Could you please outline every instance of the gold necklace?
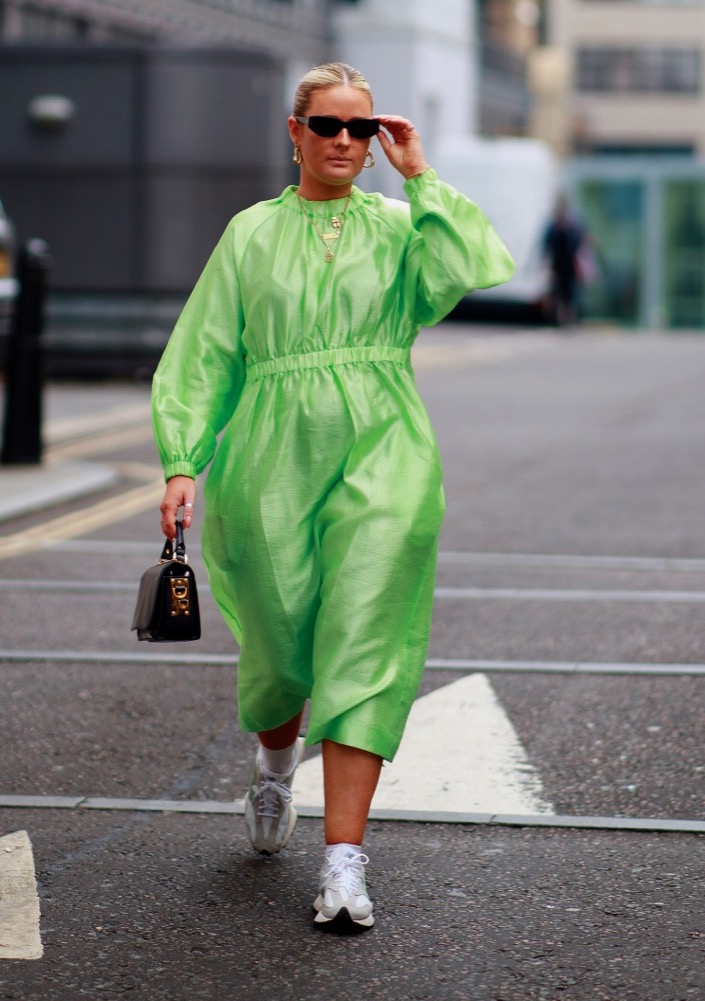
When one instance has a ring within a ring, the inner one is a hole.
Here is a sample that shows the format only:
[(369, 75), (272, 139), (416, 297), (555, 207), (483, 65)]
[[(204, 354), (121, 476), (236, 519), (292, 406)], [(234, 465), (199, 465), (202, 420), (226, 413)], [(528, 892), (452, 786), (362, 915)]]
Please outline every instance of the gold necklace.
[(322, 232), (319, 228), (311, 212), (306, 209), (302, 199), (297, 190), (296, 194), (303, 212), (309, 219), (316, 232), (323, 242), (326, 249), (324, 259), (327, 263), (331, 263), (335, 259), (334, 248), (340, 236), (343, 223), (351, 198), (351, 192), (347, 197), (343, 212), (331, 218), (332, 232)]

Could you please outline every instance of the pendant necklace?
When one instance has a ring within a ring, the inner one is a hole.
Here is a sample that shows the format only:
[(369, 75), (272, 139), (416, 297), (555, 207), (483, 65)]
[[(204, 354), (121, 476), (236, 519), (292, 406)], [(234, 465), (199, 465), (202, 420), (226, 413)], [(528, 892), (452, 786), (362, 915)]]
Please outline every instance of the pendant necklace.
[(301, 197), (297, 190), (296, 194), (304, 214), (307, 215), (314, 229), (323, 242), (326, 249), (324, 259), (327, 263), (331, 263), (335, 258), (334, 248), (340, 236), (344, 218), (350, 202), (351, 194), (348, 195), (342, 212), (338, 215), (332, 217), (331, 222), (332, 232), (322, 232), (318, 226), (312, 214), (307, 210)]

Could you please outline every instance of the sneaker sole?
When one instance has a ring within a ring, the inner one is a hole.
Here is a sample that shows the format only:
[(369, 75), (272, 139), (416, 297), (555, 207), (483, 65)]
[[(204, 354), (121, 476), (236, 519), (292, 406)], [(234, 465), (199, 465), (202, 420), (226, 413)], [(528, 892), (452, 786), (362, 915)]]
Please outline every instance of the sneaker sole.
[(331, 917), (326, 916), (322, 911), (323, 901), (321, 897), (317, 897), (313, 904), (313, 908), (316, 912), (314, 923), (328, 930), (344, 931), (357, 930), (366, 930), (374, 926), (374, 917), (371, 912), (366, 918), (356, 919), (351, 917), (347, 908), (343, 907), (339, 910), (335, 916)]

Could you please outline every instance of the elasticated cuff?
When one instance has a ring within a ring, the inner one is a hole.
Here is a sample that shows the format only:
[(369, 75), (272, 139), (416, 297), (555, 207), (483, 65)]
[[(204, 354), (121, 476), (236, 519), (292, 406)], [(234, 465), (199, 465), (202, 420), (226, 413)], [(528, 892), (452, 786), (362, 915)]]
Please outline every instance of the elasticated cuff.
[(197, 475), (194, 463), (184, 460), (167, 463), (164, 467), (164, 479), (168, 480), (173, 477), (178, 475), (190, 477), (195, 480)]
[(404, 189), (407, 195), (411, 197), (412, 194), (424, 190), (424, 188), (434, 184), (438, 181), (438, 175), (434, 168), (428, 167), (421, 173), (412, 177), (405, 181), (404, 185)]

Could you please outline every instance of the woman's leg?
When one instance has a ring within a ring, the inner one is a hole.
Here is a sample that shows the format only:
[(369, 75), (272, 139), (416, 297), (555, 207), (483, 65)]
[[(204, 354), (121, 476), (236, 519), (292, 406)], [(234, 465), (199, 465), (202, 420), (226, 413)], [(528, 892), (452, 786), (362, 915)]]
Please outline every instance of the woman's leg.
[(252, 780), (245, 801), (245, 820), (249, 838), (256, 851), (269, 855), (277, 853), (286, 845), (296, 824), (297, 814), (291, 802), (291, 788), (299, 758), (298, 739), (303, 709), (287, 722), (275, 728), (258, 733), (260, 744), (255, 761)]
[(367, 751), (328, 740), (322, 740), (323, 758), (325, 810), (324, 832), (327, 845), (344, 843), (358, 845), (362, 844), (371, 803), (379, 778), (382, 765), (382, 758)]
[(303, 707), (297, 715), (285, 723), (273, 729), (259, 732), (258, 737), (264, 748), (275, 751), (283, 750), (293, 745), (299, 736), (301, 723), (303, 712)]
[(322, 743), (324, 775), (325, 809), (324, 831), (327, 846), (319, 882), (319, 894), (314, 903), (316, 925), (325, 926), (332, 922), (345, 926), (353, 925), (363, 929), (373, 927), (373, 904), (367, 893), (364, 869), (369, 860), (361, 850), (371, 803), (378, 781), (382, 764), (382, 757), (355, 747), (324, 739)]

